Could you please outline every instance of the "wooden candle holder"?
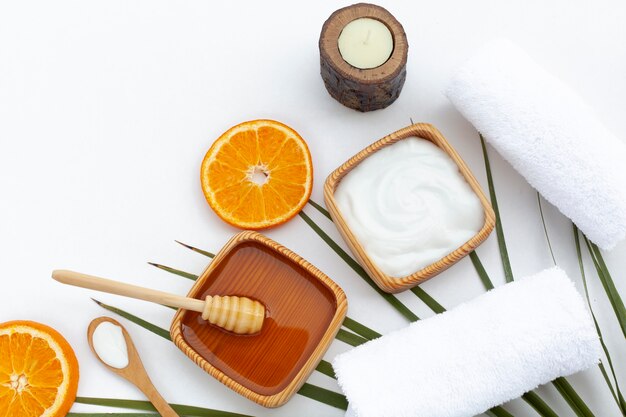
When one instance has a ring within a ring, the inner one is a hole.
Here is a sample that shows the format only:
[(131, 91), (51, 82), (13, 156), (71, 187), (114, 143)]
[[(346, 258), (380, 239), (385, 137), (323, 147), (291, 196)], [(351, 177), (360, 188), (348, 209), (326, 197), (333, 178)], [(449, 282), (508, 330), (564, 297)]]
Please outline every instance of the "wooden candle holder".
[[(394, 102), (399, 96), (406, 78), (406, 66), (408, 50), (408, 42), (402, 25), (385, 9), (376, 5), (364, 3), (359, 3), (335, 11), (324, 23), (319, 40), (321, 75), (327, 90), (333, 98), (348, 107), (364, 112), (385, 108)], [(368, 18), (375, 19), (385, 24), (392, 34), (393, 42), (393, 52), (387, 61), (379, 67), (368, 69), (359, 69), (347, 63), (340, 54), (338, 43), (339, 37), (344, 27), (350, 22), (360, 18)]]
[[(343, 238), (358, 261), (368, 274), (381, 289), (390, 293), (397, 293), (413, 287), (440, 273), (470, 253), (484, 241), (492, 231), (495, 225), (495, 215), (490, 203), (483, 193), (480, 185), (459, 155), (438, 130), (430, 124), (418, 123), (407, 127), (393, 133), (370, 145), (351, 158), (328, 176), (324, 186), (324, 197), (326, 205), (335, 224)], [(450, 158), (456, 163), (460, 172), (479, 199), (483, 208), (485, 220), (482, 228), (477, 234), (458, 248), (442, 258), (418, 271), (410, 275), (400, 278), (391, 277), (383, 272), (368, 255), (345, 221), (334, 197), (334, 193), (342, 178), (366, 158), (383, 148), (410, 137), (416, 137), (428, 140), (447, 153)]]

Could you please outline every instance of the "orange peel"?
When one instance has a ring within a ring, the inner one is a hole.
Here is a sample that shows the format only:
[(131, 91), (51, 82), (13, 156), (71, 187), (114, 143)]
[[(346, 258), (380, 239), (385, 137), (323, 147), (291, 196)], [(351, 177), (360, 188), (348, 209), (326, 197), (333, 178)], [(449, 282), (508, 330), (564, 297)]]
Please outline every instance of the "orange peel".
[(67, 341), (55, 330), (45, 325), (30, 321), (11, 321), (0, 324), (0, 408), (2, 416), (39, 417), (62, 417), (68, 413), (76, 397), (79, 375), (78, 363), (73, 350)]
[(208, 204), (221, 219), (230, 224), (239, 228), (256, 230), (275, 226), (286, 222), (295, 216), (307, 202), (312, 191), (313, 169), (311, 157), (307, 144), (295, 130), (277, 121), (263, 119), (244, 122), (229, 129), (214, 142), (204, 157), (201, 167), (201, 186)]

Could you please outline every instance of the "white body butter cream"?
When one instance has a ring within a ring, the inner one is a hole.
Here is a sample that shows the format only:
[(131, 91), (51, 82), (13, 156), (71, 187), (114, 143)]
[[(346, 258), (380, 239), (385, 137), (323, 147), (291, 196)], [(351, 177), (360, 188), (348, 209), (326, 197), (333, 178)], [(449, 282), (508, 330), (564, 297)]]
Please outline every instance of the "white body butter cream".
[(94, 349), (99, 358), (105, 363), (113, 368), (122, 369), (127, 367), (129, 363), (128, 351), (122, 328), (108, 321), (102, 321), (96, 328), (92, 336), (92, 341)]
[(480, 201), (458, 169), (454, 161), (441, 149), (429, 141), (421, 138), (406, 138), (374, 153), (362, 161), (341, 180), (334, 194), (338, 207), (345, 221), (370, 258), (385, 274), (397, 278), (408, 276), (442, 258), (465, 243), (481, 230), (485, 221), (483, 208)]

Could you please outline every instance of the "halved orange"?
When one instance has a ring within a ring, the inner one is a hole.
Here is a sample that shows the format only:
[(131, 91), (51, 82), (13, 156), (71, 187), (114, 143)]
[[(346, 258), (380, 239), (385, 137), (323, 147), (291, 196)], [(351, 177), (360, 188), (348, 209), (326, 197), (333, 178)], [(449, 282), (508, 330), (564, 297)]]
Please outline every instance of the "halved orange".
[(312, 190), (313, 170), (310, 152), (305, 142), (295, 130), (279, 122), (271, 120), (252, 120), (232, 127), (218, 138), (212, 145), (204, 157), (201, 168), (201, 184), (206, 200), (218, 216), (226, 222), (234, 226), (245, 229), (261, 229), (284, 223), (296, 215), (308, 201)]
[(45, 325), (29, 321), (12, 321), (0, 324), (0, 417), (62, 417), (68, 413), (76, 397), (79, 375), (77, 359), (69, 343), (55, 330)]

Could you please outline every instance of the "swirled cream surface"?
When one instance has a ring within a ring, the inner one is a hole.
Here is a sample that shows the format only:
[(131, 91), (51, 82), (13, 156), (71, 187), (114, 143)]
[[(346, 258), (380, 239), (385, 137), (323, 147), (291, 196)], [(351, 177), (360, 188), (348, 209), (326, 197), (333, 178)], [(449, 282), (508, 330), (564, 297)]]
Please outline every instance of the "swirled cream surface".
[(483, 208), (478, 198), (458, 169), (453, 160), (441, 149), (429, 141), (421, 138), (409, 138), (399, 141), (372, 154), (345, 175), (335, 190), (334, 197), (345, 221), (367, 254), (386, 275), (398, 278), (410, 275), (451, 253), (479, 232), (485, 221)]

